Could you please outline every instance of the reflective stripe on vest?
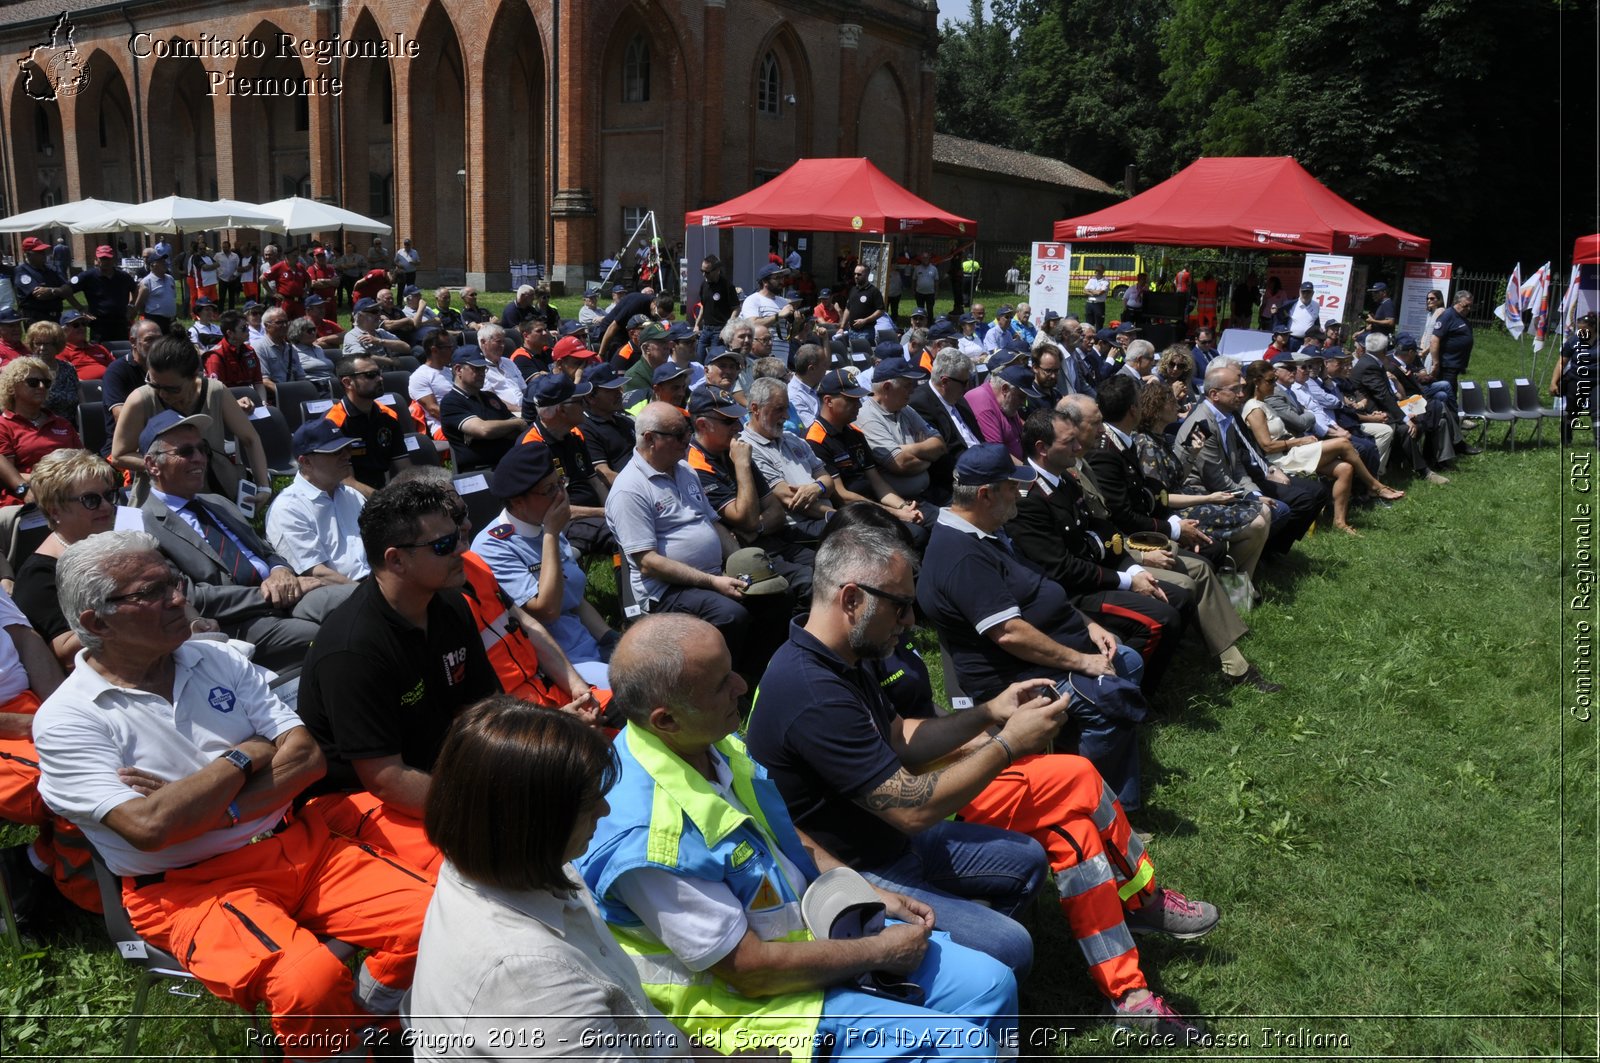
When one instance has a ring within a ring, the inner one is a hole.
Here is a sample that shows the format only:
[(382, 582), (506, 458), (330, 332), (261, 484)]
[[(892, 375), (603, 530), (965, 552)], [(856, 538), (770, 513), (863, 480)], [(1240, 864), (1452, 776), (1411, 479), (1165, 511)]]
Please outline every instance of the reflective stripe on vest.
[(499, 586), (487, 564), (480, 556), (469, 551), (463, 555), (463, 570), (471, 591), (465, 598), (479, 630), (484, 649), (505, 691), (512, 694), (539, 675), (540, 667), (536, 651), (521, 630), (509, 617), (509, 611), (502, 599)]

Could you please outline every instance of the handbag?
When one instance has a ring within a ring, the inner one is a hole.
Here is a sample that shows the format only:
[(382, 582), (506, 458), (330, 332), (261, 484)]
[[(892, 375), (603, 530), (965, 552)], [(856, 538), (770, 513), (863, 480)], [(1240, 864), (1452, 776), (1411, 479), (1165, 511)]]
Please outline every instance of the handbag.
[(1225, 556), (1216, 570), (1216, 575), (1237, 612), (1246, 613), (1253, 609), (1257, 595), (1249, 574), (1236, 569), (1231, 557)]

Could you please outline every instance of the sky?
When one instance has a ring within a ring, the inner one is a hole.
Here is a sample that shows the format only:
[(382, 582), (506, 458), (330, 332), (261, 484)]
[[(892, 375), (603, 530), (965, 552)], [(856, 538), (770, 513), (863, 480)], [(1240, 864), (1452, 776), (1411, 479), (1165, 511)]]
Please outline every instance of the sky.
[[(970, 0), (938, 0), (939, 18), (938, 20), (941, 26), (946, 20), (965, 20), (970, 10)], [(985, 7), (987, 11), (987, 2)]]

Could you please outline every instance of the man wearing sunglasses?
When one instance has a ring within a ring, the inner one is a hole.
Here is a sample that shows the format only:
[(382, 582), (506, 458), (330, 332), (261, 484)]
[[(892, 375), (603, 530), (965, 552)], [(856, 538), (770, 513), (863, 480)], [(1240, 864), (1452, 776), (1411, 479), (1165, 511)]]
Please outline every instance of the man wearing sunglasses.
[(394, 483), (373, 494), (361, 512), (358, 528), (373, 573), (328, 620), (306, 660), (300, 684), (298, 709), (327, 760), (327, 774), (307, 790), (310, 803), (335, 831), (396, 855), (413, 866), (431, 871), (439, 861), (438, 851), (426, 837), (421, 818), (434, 763), (454, 716), (463, 708), (502, 689), (461, 590), (465, 579), (462, 556), (470, 545), (461, 527), (468, 514), (448, 486), (417, 479)]
[(237, 506), (222, 496), (203, 492), (210, 451), (201, 434), (211, 423), (207, 415), (184, 416), (168, 409), (149, 419), (138, 440), (153, 490), (142, 507), (146, 531), (155, 536), (165, 554), (191, 583), (185, 592), (202, 617), (216, 621), (225, 634), (255, 644), (255, 662), (280, 671), (300, 664), (321, 622), (350, 591), (351, 586), (326, 586), (315, 577), (297, 577), (290, 564), (259, 538)]
[[(385, 484), (393, 461), (407, 452), (405, 444), (406, 430), (395, 410), (377, 400), (384, 391), (382, 371), (376, 361), (364, 355), (342, 357), (335, 371), (344, 390), (344, 397), (333, 405), (325, 416), (348, 436), (359, 440), (362, 445), (351, 457), (352, 475), (345, 483), (367, 497)], [(422, 446), (433, 446), (433, 440), (420, 440)]]

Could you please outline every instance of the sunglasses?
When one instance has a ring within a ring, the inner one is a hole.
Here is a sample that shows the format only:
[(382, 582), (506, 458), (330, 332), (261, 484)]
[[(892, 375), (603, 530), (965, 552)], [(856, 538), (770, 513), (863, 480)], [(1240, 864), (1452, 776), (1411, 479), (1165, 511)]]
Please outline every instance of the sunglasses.
[(869, 585), (857, 583), (858, 588), (869, 595), (887, 602), (896, 607), (898, 617), (902, 618), (912, 615), (915, 605), (915, 598), (902, 596)]
[(370, 370), (372, 371), (354, 372), (348, 374), (352, 379), (375, 380), (382, 378), (382, 370)]
[(167, 455), (173, 455), (185, 460), (189, 460), (199, 456), (209, 459), (213, 452), (209, 443), (202, 441), (195, 444), (186, 444), (181, 446), (168, 448), (160, 453)]
[(119, 502), (121, 492), (117, 489), (110, 489), (103, 492), (91, 492), (76, 496), (75, 499), (82, 508), (91, 512), (99, 510), (103, 504), (115, 507)]
[(680, 443), (685, 442), (689, 435), (689, 429), (686, 427), (675, 432), (653, 431), (646, 433), (660, 437), (670, 439)]
[(42, 378), (25, 378), (24, 383), (28, 386), (33, 388), (44, 389), (49, 388), (52, 382), (48, 379)]
[(433, 540), (427, 542), (410, 544), (396, 544), (399, 549), (430, 549), (436, 557), (444, 557), (453, 554), (461, 538), (461, 533), (459, 529)]
[(167, 385), (159, 384), (147, 378), (145, 384), (158, 394), (167, 395), (176, 395), (182, 392), (184, 385)]

